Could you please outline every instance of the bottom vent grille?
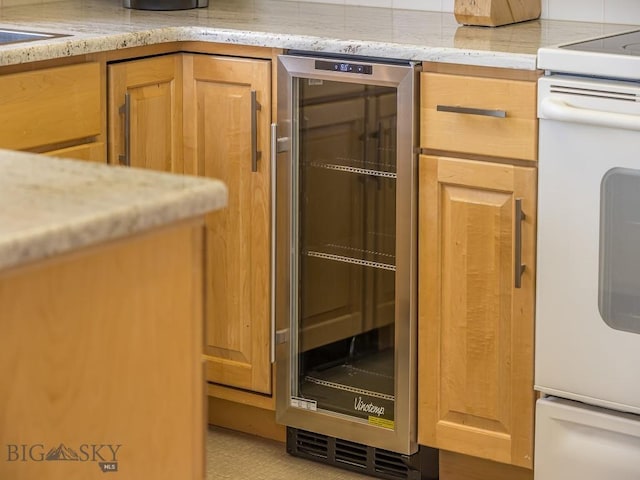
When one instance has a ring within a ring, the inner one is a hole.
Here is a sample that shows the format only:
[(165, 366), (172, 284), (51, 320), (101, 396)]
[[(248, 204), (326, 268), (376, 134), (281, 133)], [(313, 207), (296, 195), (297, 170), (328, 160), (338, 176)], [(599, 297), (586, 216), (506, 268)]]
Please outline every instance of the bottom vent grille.
[(401, 456), (381, 450), (375, 450), (375, 463), (376, 471), (386, 475), (390, 478), (402, 478), (400, 479), (408, 478), (408, 467), (402, 460)]
[(428, 457), (434, 459), (427, 462), (420, 458), (421, 451), (409, 456), (353, 442), (324, 435), (288, 427), (287, 432), (287, 451), (291, 455), (333, 465), (340, 468), (358, 472), (386, 480), (406, 480), (437, 479), (438, 466), (437, 461), (437, 454), (433, 456), (434, 450), (430, 449)]
[(367, 447), (363, 445), (338, 439), (336, 439), (335, 458), (336, 462), (348, 464), (358, 468), (359, 469), (366, 469), (367, 463)]
[(302, 431), (300, 431), (296, 439), (296, 447), (299, 451), (312, 456), (322, 458), (328, 458), (328, 437), (323, 435)]

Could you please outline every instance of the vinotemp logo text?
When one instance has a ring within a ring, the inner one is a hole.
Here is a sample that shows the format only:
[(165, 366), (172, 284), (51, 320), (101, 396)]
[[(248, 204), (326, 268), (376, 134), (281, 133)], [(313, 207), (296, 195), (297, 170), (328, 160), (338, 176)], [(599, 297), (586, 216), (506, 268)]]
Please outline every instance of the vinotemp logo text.
[(375, 405), (371, 402), (367, 403), (363, 401), (362, 397), (354, 397), (354, 410), (368, 413), (377, 415), (379, 417), (384, 415), (384, 407)]
[(95, 444), (85, 443), (80, 445), (75, 448), (60, 443), (59, 445), (47, 448), (44, 444), (37, 443), (33, 444), (6, 444), (6, 461), (12, 462), (96, 462), (103, 472), (113, 472), (118, 471), (118, 454), (122, 445), (118, 444)]

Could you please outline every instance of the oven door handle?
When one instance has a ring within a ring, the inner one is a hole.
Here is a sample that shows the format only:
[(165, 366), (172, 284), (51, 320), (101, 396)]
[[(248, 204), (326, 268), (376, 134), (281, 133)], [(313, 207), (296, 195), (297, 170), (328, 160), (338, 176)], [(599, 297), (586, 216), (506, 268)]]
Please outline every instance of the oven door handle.
[(576, 107), (571, 105), (565, 101), (556, 98), (546, 97), (540, 102), (540, 118), (593, 125), (599, 126), (632, 130), (640, 130), (640, 116), (588, 109)]

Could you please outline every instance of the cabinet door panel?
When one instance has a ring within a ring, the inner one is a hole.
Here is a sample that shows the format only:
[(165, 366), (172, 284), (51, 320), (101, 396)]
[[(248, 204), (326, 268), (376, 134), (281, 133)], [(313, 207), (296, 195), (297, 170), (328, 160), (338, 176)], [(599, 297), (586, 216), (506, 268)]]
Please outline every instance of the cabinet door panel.
[[(182, 75), (180, 54), (176, 54), (114, 64), (109, 66), (109, 135), (111, 142), (109, 153), (109, 163), (114, 164), (124, 163), (120, 158), (129, 150), (129, 158), (128, 162), (130, 166), (177, 173), (182, 173), (183, 148), (182, 143)], [(129, 98), (128, 114), (125, 114), (125, 96)], [(125, 125), (128, 121), (128, 139)]]
[[(185, 172), (220, 179), (229, 187), (228, 207), (207, 216), (206, 338), (207, 379), (212, 382), (267, 394), (271, 393), (269, 284), (270, 234), (269, 176), (270, 168), (269, 145), (269, 127), (271, 120), (271, 69), (269, 61), (216, 56), (184, 55), (185, 125)], [(256, 171), (252, 171), (252, 114), (257, 116), (257, 150), (261, 151)], [(252, 108), (252, 90), (261, 107), (256, 113)]]
[[(533, 376), (533, 291), (535, 195), (535, 169), (515, 166), (446, 158), (421, 157), (420, 173), (419, 345), (420, 378), (419, 387), (419, 442), (443, 449), (526, 467), (532, 468), (533, 413), (534, 405)], [(515, 260), (517, 247), (522, 247), (522, 263), (526, 265), (519, 288), (515, 287)], [(525, 219), (517, 224), (516, 199), (520, 199)], [(521, 228), (522, 242), (516, 245), (516, 228)]]

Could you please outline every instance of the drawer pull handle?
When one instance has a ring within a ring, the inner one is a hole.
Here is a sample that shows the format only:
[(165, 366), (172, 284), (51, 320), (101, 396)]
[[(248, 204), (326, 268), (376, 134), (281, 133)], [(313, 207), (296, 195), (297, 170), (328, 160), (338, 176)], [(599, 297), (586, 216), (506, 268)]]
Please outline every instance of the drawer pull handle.
[(257, 115), (259, 110), (261, 110), (261, 105), (257, 101), (257, 94), (255, 90), (251, 90), (251, 156), (252, 154), (251, 163), (251, 172), (257, 172), (258, 170), (257, 163), (261, 156), (261, 152), (257, 150)]
[(515, 200), (515, 242), (514, 275), (515, 279), (514, 284), (515, 288), (521, 288), (522, 284), (522, 276), (527, 266), (522, 264), (522, 222), (525, 220), (526, 216), (522, 210), (522, 199), (519, 198)]
[(500, 118), (506, 118), (507, 114), (506, 110), (500, 110), (484, 109), (469, 107), (454, 106), (444, 105), (437, 105), (436, 110), (440, 112), (446, 112), (455, 113), (476, 115), (493, 117)]

